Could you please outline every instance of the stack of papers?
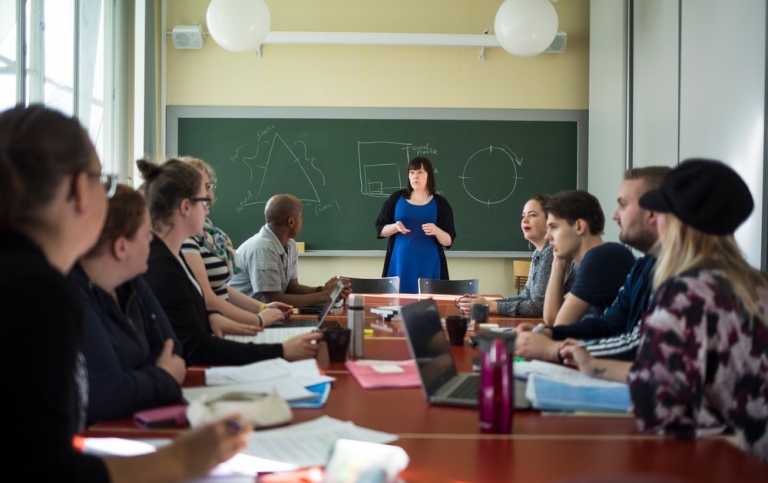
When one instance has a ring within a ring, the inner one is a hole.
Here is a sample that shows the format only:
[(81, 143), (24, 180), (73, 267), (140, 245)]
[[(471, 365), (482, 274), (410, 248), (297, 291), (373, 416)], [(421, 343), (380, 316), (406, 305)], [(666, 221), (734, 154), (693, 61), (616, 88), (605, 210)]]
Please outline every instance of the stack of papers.
[(315, 331), (316, 327), (278, 327), (265, 329), (255, 335), (226, 335), (225, 339), (231, 340), (243, 343), (281, 343), (293, 337)]
[[(289, 363), (283, 359), (278, 358), (241, 366), (216, 367), (205, 370), (207, 387), (182, 388), (184, 398), (190, 402), (205, 396), (208, 401), (230, 392), (263, 393), (276, 393), (291, 404), (297, 401), (311, 401), (319, 403), (321, 408), (327, 399), (330, 389), (329, 385), (335, 378), (321, 374), (316, 362), (312, 359)], [(321, 388), (315, 387), (323, 384), (328, 385)]]
[(359, 360), (357, 361), (347, 361), (346, 366), (361, 386), (366, 389), (373, 388), (397, 388), (420, 387), (420, 379), (414, 360), (398, 361), (366, 360)]
[(594, 378), (586, 375), (574, 369), (560, 365), (539, 361), (514, 362), (515, 378), (528, 378), (526, 397), (536, 409), (548, 411), (612, 412), (625, 413), (630, 410), (631, 402), (628, 385)]
[[(290, 471), (301, 468), (326, 465), (335, 442), (340, 439), (386, 444), (398, 439), (396, 435), (359, 427), (350, 422), (324, 416), (314, 420), (277, 429), (251, 432), (247, 437), (247, 448), (232, 458), (214, 468), (207, 478), (194, 481), (223, 481), (216, 478), (246, 475), (252, 477), (243, 481), (251, 481), (259, 473)], [(85, 438), (84, 452), (92, 454), (130, 456), (154, 452), (155, 448), (167, 445), (171, 440), (161, 439), (139, 441), (117, 438)], [(225, 481), (241, 481), (228, 479)]]
[(325, 466), (331, 453), (335, 441), (339, 439), (346, 439), (384, 444), (392, 442), (398, 439), (396, 435), (368, 429), (357, 426), (351, 422), (338, 420), (327, 416), (323, 416), (314, 420), (277, 429), (252, 432), (248, 437), (248, 444), (246, 449), (243, 453), (273, 461), (294, 465), (298, 468), (302, 468), (314, 466)]

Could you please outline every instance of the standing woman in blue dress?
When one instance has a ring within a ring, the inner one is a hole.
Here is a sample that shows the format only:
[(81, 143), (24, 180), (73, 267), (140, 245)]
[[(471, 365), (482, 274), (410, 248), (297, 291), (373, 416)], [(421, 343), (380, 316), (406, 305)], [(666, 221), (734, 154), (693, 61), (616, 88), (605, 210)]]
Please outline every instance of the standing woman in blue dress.
[(447, 263), (443, 248), (450, 248), (456, 237), (452, 208), (446, 199), (435, 192), (434, 170), (430, 161), (425, 157), (415, 157), (408, 165), (408, 186), (404, 189), (393, 193), (384, 203), (376, 221), (377, 238), (389, 237), (382, 277), (400, 276), (400, 293), (418, 293), (418, 278), (449, 279)]

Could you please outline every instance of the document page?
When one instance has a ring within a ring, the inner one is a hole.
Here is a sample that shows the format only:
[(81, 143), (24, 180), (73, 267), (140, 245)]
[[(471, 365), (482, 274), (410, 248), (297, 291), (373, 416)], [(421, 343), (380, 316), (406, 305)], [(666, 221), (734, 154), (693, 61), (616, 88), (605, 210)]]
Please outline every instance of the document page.
[(527, 378), (531, 375), (543, 376), (554, 381), (563, 382), (572, 385), (600, 387), (619, 387), (626, 386), (626, 384), (594, 378), (583, 373), (573, 368), (557, 364), (536, 360), (528, 361), (514, 362), (513, 366), (515, 377), (520, 378)]
[(298, 467), (323, 466), (327, 463), (334, 443), (339, 439), (347, 439), (385, 444), (398, 440), (396, 435), (359, 427), (348, 421), (343, 421), (326, 416), (323, 416), (311, 421), (277, 429), (253, 432), (248, 438), (248, 445), (243, 453), (278, 462), (296, 465)]

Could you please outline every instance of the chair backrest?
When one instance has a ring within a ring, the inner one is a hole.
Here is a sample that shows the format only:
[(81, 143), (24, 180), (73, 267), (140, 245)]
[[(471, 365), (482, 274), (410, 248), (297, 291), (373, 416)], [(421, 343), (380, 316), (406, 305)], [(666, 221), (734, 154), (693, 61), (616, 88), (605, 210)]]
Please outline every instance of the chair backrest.
[(479, 279), (453, 280), (446, 280), (419, 278), (419, 294), (446, 294), (450, 295), (475, 294), (479, 293)]
[(373, 294), (384, 293), (399, 293), (400, 278), (397, 275), (392, 277), (374, 278), (361, 278), (349, 277), (351, 288), (352, 293), (369, 293)]

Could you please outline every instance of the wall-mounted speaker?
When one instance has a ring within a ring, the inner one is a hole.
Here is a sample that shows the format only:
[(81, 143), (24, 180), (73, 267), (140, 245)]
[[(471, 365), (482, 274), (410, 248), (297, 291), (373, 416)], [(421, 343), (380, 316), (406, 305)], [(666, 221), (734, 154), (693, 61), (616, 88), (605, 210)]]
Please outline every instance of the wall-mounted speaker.
[(564, 53), (566, 49), (567, 43), (567, 33), (560, 30), (556, 35), (553, 41), (549, 47), (544, 52), (551, 53)]
[(175, 48), (180, 49), (202, 49), (204, 40), (202, 26), (198, 24), (193, 24), (191, 25), (180, 25), (174, 27), (171, 34), (173, 42)]

